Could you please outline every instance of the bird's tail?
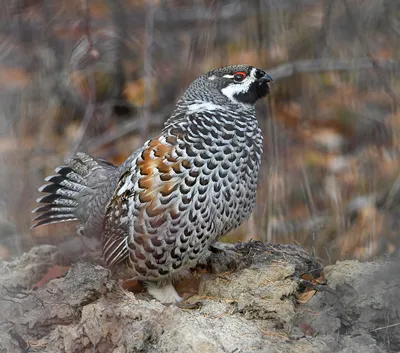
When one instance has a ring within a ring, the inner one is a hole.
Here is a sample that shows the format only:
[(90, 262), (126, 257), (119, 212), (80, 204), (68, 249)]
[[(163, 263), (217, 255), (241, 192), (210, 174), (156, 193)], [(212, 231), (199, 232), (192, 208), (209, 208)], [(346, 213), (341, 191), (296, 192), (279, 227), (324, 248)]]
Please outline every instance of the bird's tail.
[(80, 210), (86, 206), (81, 204), (85, 197), (81, 195), (84, 195), (89, 192), (88, 185), (91, 181), (89, 174), (96, 173), (96, 169), (102, 169), (106, 166), (113, 166), (102, 160), (97, 160), (86, 154), (82, 153), (78, 153), (70, 159), (66, 161), (66, 165), (56, 168), (56, 174), (45, 178), (48, 183), (39, 188), (40, 192), (48, 193), (49, 194), (38, 199), (37, 202), (43, 204), (32, 211), (35, 214), (41, 213), (34, 218), (32, 228), (48, 224), (77, 220), (83, 221), (80, 216)]

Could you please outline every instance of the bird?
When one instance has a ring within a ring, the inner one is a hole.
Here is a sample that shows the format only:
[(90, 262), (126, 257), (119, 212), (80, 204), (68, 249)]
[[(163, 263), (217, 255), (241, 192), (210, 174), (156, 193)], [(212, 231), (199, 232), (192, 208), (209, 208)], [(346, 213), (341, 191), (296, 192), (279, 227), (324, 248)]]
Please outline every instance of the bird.
[(46, 178), (47, 183), (38, 190), (47, 194), (36, 201), (42, 205), (32, 211), (36, 216), (33, 220), (32, 228), (48, 224), (75, 220), (79, 222), (77, 232), (84, 237), (98, 240), (106, 267), (111, 268), (124, 262), (131, 272), (132, 278), (144, 282), (149, 294), (162, 303), (178, 303), (182, 300), (173, 284), (210, 254), (210, 249), (223, 235), (236, 228), (249, 217), (254, 207), (261, 161), (263, 138), (256, 116), (255, 103), (269, 94), (272, 78), (261, 69), (248, 65), (232, 65), (214, 69), (194, 80), (180, 98), (172, 114), (166, 121), (160, 134), (146, 142), (119, 166), (80, 152), (66, 160), (64, 165), (56, 168), (56, 174)]

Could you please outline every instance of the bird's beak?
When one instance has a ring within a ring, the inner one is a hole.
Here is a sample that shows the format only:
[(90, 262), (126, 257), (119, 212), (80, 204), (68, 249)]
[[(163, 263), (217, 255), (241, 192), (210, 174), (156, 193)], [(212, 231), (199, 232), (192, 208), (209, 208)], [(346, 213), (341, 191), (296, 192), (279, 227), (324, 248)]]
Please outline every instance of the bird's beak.
[(264, 76), (260, 78), (260, 80), (264, 80), (265, 81), (268, 83), (269, 82), (274, 82), (272, 78), (272, 77), (267, 74), (264, 75)]

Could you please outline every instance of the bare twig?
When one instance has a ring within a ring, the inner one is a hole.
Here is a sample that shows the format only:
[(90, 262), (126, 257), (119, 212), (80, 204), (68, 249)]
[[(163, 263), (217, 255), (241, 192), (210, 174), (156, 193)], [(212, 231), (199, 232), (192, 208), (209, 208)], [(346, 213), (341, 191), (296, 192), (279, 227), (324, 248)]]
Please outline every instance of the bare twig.
[[(307, 206), (312, 217), (312, 219), (316, 219), (317, 217), (317, 209), (314, 200), (308, 175), (306, 170), (304, 166), (302, 169), (303, 179), (303, 181), (305, 192), (306, 199), (308, 200), (307, 205)], [(312, 253), (314, 257), (316, 256), (316, 252), (315, 241), (316, 231), (312, 229)]]
[[(160, 7), (155, 16), (155, 23), (157, 26), (180, 27), (195, 23), (201, 23), (214, 19), (214, 14), (209, 7), (201, 4), (201, 2), (194, 2), (195, 6), (188, 5), (180, 7), (178, 11)], [(246, 1), (232, 1), (221, 6), (221, 15), (217, 21), (231, 21), (245, 19), (249, 16), (254, 15), (258, 13), (258, 9), (256, 5), (256, 0), (250, 0)], [(290, 0), (270, 1), (267, 2), (271, 4), (270, 8), (280, 10), (282, 9), (289, 10), (293, 9), (293, 5), (302, 6), (314, 5), (320, 2), (320, 0)], [(136, 6), (131, 8), (124, 8), (125, 15), (131, 24), (137, 28), (142, 28), (145, 21), (145, 11)], [(0, 11), (0, 17), (2, 25), (2, 29), (8, 29), (15, 25), (13, 16), (1, 16), (1, 9)], [(100, 17), (92, 20), (95, 28), (104, 26), (104, 19)], [(70, 26), (69, 19), (65, 19), (64, 23), (66, 27)], [(112, 4), (116, 1), (108, 1)]]
[(145, 31), (145, 43), (144, 66), (145, 85), (144, 90), (144, 101), (142, 119), (140, 133), (141, 131), (141, 136), (144, 142), (147, 137), (149, 128), (150, 120), (150, 112), (152, 89), (152, 52), (153, 36), (154, 22), (155, 6), (153, 0), (149, 0), (147, 6), (147, 11)]
[(264, 40), (263, 39), (263, 32), (264, 34), (262, 23), (263, 25), (263, 14), (261, 0), (258, 0), (256, 4), (257, 10), (257, 46), (259, 55), (261, 54), (263, 47)]
[(81, 124), (77, 133), (77, 137), (75, 139), (73, 143), (73, 147), (69, 151), (66, 156), (66, 158), (70, 158), (79, 148), (84, 136), (86, 130), (90, 121), (93, 116), (95, 109), (95, 105), (94, 100), (96, 87), (95, 86), (95, 81), (92, 73), (88, 75), (88, 101), (86, 109)]
[[(280, 144), (279, 143), (277, 127), (273, 118), (273, 114), (272, 105), (269, 97), (268, 108), (268, 112), (270, 119), (267, 120), (267, 124), (266, 129), (268, 138), (266, 140), (266, 148), (268, 155), (268, 161), (270, 166), (269, 171), (268, 179), (271, 180), (272, 179), (277, 180), (279, 177), (279, 172), (281, 168), (280, 149), (279, 150)], [(271, 224), (270, 220), (273, 220), (275, 217), (273, 210), (275, 209), (274, 204), (279, 197), (279, 190), (276, 182), (272, 183), (267, 183), (268, 187), (267, 195), (268, 205), (266, 209), (268, 213), (267, 219), (269, 220), (268, 224)], [(267, 230), (267, 238), (266, 236), (268, 242), (273, 242), (275, 234), (274, 228), (268, 225)]]
[(304, 232), (311, 232), (319, 230), (325, 228), (329, 224), (331, 217), (327, 215), (322, 215), (324, 216), (320, 216), (303, 220), (298, 220), (278, 221), (274, 220), (270, 225), (271, 231), (275, 233), (275, 235), (295, 233)]
[[(358, 26), (349, 4), (347, 0), (342, 0), (346, 10), (347, 15), (349, 19), (349, 23), (352, 27), (360, 43), (365, 54), (368, 58), (372, 66), (372, 68), (376, 70), (379, 69), (379, 64), (377, 59), (372, 56), (371, 51), (367, 42), (361, 32)], [(377, 75), (377, 79), (378, 78), (388, 94), (392, 100), (395, 106), (399, 105), (400, 100), (396, 93), (394, 92), (387, 79), (381, 75)]]
[[(66, 158), (70, 158), (71, 156), (75, 154), (81, 143), (89, 123), (93, 115), (95, 108), (96, 85), (93, 71), (89, 72), (87, 77), (88, 85), (88, 100), (87, 105), (82, 122), (80, 126), (76, 137), (73, 143), (73, 146), (67, 154)], [(84, 0), (85, 8), (85, 27), (86, 37), (89, 45), (87, 49), (89, 53), (88, 55), (97, 55), (97, 51), (94, 46), (93, 41), (91, 37), (90, 16), (88, 0)]]
[[(127, 123), (122, 124), (115, 130), (107, 132), (101, 135), (91, 139), (85, 144), (86, 148), (90, 151), (95, 151), (103, 146), (113, 142), (129, 134), (138, 133), (141, 131), (141, 123), (140, 119), (136, 118), (136, 119)], [(165, 122), (167, 116), (164, 114), (153, 114), (150, 119), (148, 128), (159, 127)]]
[(370, 58), (366, 57), (361, 58), (347, 59), (327, 59), (305, 60), (301, 60), (292, 62), (278, 66), (278, 67), (266, 70), (275, 81), (292, 76), (298, 73), (310, 73), (332, 71), (346, 71), (370, 69), (377, 68), (377, 69), (386, 70), (400, 69), (400, 62), (392, 60), (375, 60), (375, 64), (371, 63)]
[[(195, 11), (192, 6), (186, 6), (179, 9), (179, 11), (169, 11), (167, 14), (166, 11), (158, 11), (155, 20), (157, 25), (161, 25), (164, 24), (170, 26), (179, 24), (184, 25), (188, 23), (196, 23), (209, 21), (215, 19), (214, 12), (210, 11), (210, 7), (196, 5)], [(250, 15), (258, 14), (259, 9), (256, 3), (260, 0), (252, 0), (244, 2), (236, 1), (220, 6), (220, 10), (218, 18), (218, 21), (230, 21), (248, 17)], [(273, 3), (269, 8), (278, 9), (288, 9), (292, 8), (294, 3), (298, 6), (304, 6), (317, 3), (320, 0), (282, 0), (278, 1), (268, 2)]]
[(325, 4), (324, 15), (321, 30), (316, 44), (315, 53), (317, 57), (321, 57), (326, 48), (327, 42), (328, 33), (331, 21), (332, 10), (334, 4), (334, 0), (325, 0)]
[(394, 323), (396, 324), (386, 325), (388, 326), (379, 327), (375, 329), (369, 331), (369, 332), (373, 332), (389, 328), (394, 327), (400, 325), (400, 323)]
[[(332, 71), (346, 71), (368, 69), (374, 68), (369, 59), (370, 58), (360, 58), (356, 59), (328, 59), (306, 60), (297, 61), (281, 65), (271, 69), (265, 70), (277, 81), (292, 76), (298, 73), (306, 73)], [(115, 131), (107, 132), (88, 141), (85, 146), (92, 151), (94, 151), (126, 135), (140, 132), (141, 123), (135, 120), (128, 123), (123, 124)], [(168, 115), (172, 110), (166, 111), (160, 114), (152, 115), (149, 124), (148, 129), (162, 125)], [(400, 68), (400, 62), (391, 60), (377, 60), (380, 69), (385, 70)], [(170, 109), (174, 109), (171, 105)]]

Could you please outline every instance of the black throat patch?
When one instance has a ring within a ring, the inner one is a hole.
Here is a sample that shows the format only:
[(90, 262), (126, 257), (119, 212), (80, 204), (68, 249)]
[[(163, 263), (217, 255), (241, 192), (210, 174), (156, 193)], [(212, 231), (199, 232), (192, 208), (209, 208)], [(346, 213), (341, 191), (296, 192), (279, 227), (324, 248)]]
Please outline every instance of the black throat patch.
[(235, 94), (233, 98), (239, 102), (247, 104), (253, 104), (259, 99), (264, 97), (269, 93), (269, 89), (268, 82), (265, 80), (257, 80), (251, 84), (248, 91)]

